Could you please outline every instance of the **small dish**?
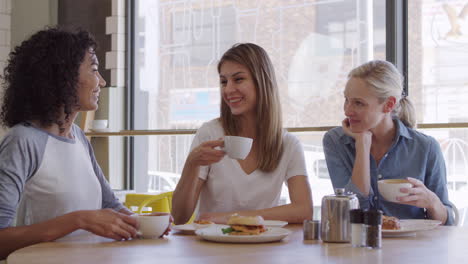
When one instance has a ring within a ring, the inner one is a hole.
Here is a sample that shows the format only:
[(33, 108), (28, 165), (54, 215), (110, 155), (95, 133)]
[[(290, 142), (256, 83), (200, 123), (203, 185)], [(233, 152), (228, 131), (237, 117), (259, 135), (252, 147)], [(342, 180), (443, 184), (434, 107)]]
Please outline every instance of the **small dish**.
[(283, 227), (289, 224), (287, 223), (289, 222), (284, 221), (274, 220), (265, 220), (264, 222), (264, 226), (271, 227)]
[(184, 234), (190, 235), (194, 235), (195, 233), (196, 228), (194, 224), (184, 224), (182, 225), (175, 225), (171, 227), (171, 229), (177, 232)]

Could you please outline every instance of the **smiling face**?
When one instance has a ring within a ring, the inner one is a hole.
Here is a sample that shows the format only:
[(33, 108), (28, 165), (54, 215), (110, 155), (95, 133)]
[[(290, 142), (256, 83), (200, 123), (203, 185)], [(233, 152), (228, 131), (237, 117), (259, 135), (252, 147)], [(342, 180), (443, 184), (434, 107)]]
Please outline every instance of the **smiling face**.
[(254, 115), (257, 102), (256, 88), (251, 73), (244, 65), (230, 61), (225, 61), (220, 68), (220, 73), (221, 93), (224, 103), (230, 108), (232, 115)]
[(77, 90), (78, 101), (79, 107), (78, 111), (90, 111), (97, 110), (98, 106), (98, 99), (100, 91), (100, 88), (105, 86), (106, 84), (105, 80), (103, 79), (98, 70), (99, 63), (97, 58), (93, 50), (89, 50), (85, 55), (84, 59), (80, 66), (79, 71)]
[(350, 124), (350, 128), (353, 133), (357, 133), (369, 130), (371, 130), (379, 125), (388, 113), (386, 102), (382, 102), (373, 92), (366, 81), (360, 78), (352, 78), (347, 81), (344, 93), (345, 98), (344, 109), (345, 114), (348, 119)]

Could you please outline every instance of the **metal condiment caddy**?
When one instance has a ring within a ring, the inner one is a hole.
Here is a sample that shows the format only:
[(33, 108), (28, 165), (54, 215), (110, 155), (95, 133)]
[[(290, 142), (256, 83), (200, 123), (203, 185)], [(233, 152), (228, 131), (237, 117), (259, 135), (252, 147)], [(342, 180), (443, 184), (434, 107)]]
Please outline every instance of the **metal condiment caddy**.
[(335, 194), (325, 196), (322, 198), (321, 217), (321, 237), (324, 242), (329, 242), (346, 243), (351, 241), (351, 228), (349, 211), (353, 209), (359, 209), (359, 201), (355, 194), (350, 193), (346, 193), (344, 188), (335, 188)]

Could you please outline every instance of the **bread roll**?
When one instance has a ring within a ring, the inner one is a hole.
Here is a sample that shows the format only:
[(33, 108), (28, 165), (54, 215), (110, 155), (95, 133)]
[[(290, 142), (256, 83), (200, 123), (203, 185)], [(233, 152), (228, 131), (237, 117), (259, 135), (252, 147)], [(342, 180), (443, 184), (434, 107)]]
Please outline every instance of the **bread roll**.
[(246, 216), (234, 215), (232, 216), (231, 216), (227, 223), (229, 225), (240, 225), (255, 226), (259, 226), (264, 225), (264, 220), (262, 216)]

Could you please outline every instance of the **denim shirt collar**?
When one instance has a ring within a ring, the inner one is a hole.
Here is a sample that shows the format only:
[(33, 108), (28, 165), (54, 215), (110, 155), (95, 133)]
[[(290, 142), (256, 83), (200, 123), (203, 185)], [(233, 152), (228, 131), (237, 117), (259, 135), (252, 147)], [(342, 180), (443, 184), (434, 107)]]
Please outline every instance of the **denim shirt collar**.
[(412, 138), (407, 127), (405, 126), (403, 122), (398, 119), (395, 118), (395, 123), (397, 126), (397, 133), (396, 138), (399, 138), (400, 136), (404, 137), (408, 139), (412, 139)]
[[(404, 123), (397, 118), (392, 119), (394, 120), (396, 127), (396, 133), (394, 142), (399, 142), (397, 141), (401, 138), (399, 137), (404, 137), (408, 139), (412, 139), (407, 127), (403, 124)], [(340, 141), (344, 144), (349, 144), (354, 145), (355, 140), (351, 137), (343, 133), (344, 134), (340, 137)]]

